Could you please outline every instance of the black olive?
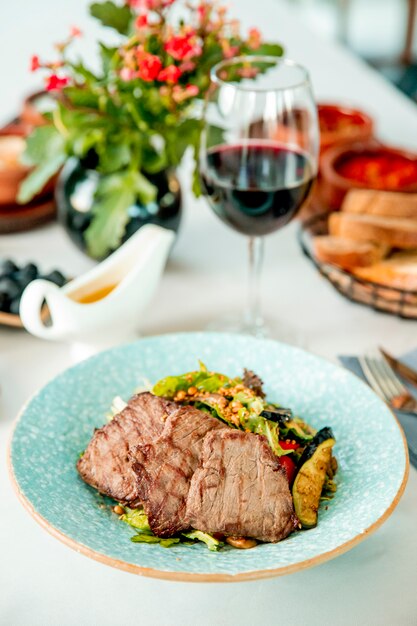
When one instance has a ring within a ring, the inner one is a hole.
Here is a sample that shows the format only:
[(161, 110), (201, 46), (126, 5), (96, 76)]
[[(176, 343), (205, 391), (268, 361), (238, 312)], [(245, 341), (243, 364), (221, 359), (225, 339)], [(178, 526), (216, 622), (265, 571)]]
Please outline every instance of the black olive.
[(267, 409), (262, 412), (261, 416), (267, 419), (272, 421), (277, 422), (283, 426), (283, 425), (291, 420), (293, 415), (291, 409), (283, 408), (274, 408), (272, 409)]
[(41, 277), (52, 282), (58, 286), (61, 287), (65, 284), (66, 284), (67, 280), (61, 272), (57, 270), (54, 270), (48, 274)]
[(21, 268), (22, 275), (23, 274), (29, 277), (30, 276), (32, 280), (36, 279), (39, 275), (38, 269), (36, 265), (34, 263), (30, 262)]
[(0, 279), (0, 293), (4, 294), (11, 300), (12, 300), (21, 294), (21, 290), (16, 282), (10, 278), (5, 278)]
[(0, 292), (0, 311), (5, 312), (9, 312), (10, 304), (10, 299), (7, 295), (7, 294)]
[(19, 315), (19, 312), (21, 297), (19, 296), (15, 298), (10, 302), (10, 306), (9, 309), (10, 313), (17, 315)]
[(14, 281), (15, 281), (20, 288), (22, 292), (26, 287), (33, 279), (32, 274), (31, 272), (27, 272), (24, 270), (20, 270), (16, 272), (15, 272), (12, 277)]
[(9, 276), (18, 269), (17, 265), (12, 261), (8, 259), (0, 259), (0, 278), (7, 276)]

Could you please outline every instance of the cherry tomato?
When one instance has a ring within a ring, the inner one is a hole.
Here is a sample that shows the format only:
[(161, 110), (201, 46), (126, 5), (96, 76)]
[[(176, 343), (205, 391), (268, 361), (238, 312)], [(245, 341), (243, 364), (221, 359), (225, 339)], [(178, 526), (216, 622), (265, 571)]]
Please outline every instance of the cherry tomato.
[(286, 472), (288, 481), (291, 486), (296, 474), (296, 466), (293, 460), (287, 456), (281, 456), (279, 460), (280, 460), (281, 465), (284, 469)]
[(288, 440), (280, 440), (279, 443), (282, 449), (285, 450), (295, 450), (299, 448), (300, 444), (287, 439)]

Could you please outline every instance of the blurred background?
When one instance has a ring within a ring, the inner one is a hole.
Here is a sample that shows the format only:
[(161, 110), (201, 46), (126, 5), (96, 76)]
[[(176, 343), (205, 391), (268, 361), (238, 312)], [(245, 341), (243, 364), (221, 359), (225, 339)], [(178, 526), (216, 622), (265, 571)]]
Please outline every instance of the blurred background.
[[(337, 40), (377, 69), (412, 99), (417, 100), (417, 38), (415, 26), (417, 9), (417, 0), (274, 0), (278, 3), (291, 5), (298, 13), (300, 20), (323, 38)], [(2, 78), (2, 117), (12, 117), (19, 107), (22, 94), (17, 86), (25, 82), (26, 92), (39, 87), (39, 76), (28, 72), (29, 59), (32, 54), (44, 54), (50, 57), (53, 43), (66, 35), (69, 24), (75, 24), (81, 27), (87, 36), (80, 43), (80, 52), (88, 54), (91, 59), (95, 57), (97, 36), (103, 37), (103, 31), (98, 24), (87, 15), (88, 0), (55, 0), (54, 4), (46, 0), (37, 0), (36, 4), (25, 0), (15, 0), (11, 2), (2, 2), (0, 9), (0, 33), (3, 53), (0, 57), (0, 74)], [(276, 38), (285, 40), (285, 25), (276, 24)], [(228, 4), (234, 13), (239, 14), (240, 0), (231, 0)], [(37, 49), (33, 50), (34, 28), (37, 33)], [(16, 71), (24, 74), (25, 80), (16, 81)], [(104, 34), (111, 40), (112, 32)], [(12, 63), (13, 72), (9, 71)]]
[(288, 0), (298, 11), (301, 19), (308, 22), (313, 29), (325, 37), (338, 40), (379, 70), (405, 93), (415, 100), (417, 99), (417, 66), (415, 62), (417, 47), (415, 32), (417, 7), (417, 0)]

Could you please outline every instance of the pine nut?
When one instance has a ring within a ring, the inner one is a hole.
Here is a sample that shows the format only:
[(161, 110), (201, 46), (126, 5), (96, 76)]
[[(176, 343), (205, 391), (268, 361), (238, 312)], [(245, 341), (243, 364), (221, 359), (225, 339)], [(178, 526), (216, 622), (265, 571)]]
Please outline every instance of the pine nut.
[(254, 547), (257, 545), (257, 541), (254, 539), (243, 537), (227, 537), (226, 542), (230, 545), (238, 549), (249, 549)]

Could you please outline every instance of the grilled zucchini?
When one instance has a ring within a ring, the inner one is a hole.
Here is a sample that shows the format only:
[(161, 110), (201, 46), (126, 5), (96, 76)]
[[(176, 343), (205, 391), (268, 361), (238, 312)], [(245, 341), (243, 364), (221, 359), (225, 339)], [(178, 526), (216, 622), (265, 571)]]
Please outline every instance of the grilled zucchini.
[(300, 459), (298, 472), (295, 479), (292, 490), (295, 511), (304, 529), (311, 528), (317, 526), (318, 510), (321, 496), (326, 475), (332, 459), (332, 449), (335, 443), (335, 439), (332, 430), (326, 427), (320, 430), (308, 444), (305, 449)]

